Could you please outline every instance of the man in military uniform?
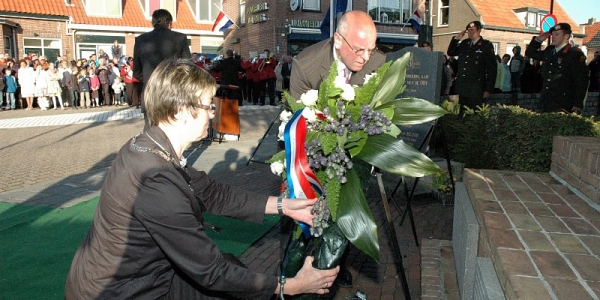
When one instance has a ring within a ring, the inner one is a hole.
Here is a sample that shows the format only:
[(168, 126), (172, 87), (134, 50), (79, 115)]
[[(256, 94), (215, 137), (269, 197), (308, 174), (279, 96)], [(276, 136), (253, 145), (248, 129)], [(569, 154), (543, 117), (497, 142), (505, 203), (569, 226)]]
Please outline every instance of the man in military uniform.
[[(566, 23), (560, 23), (555, 26), (547, 33), (543, 33), (533, 38), (526, 50), (526, 56), (543, 62), (541, 70), (543, 83), (539, 105), (542, 112), (554, 112), (558, 111), (573, 112), (579, 113), (583, 106), (583, 102), (586, 95), (588, 83), (588, 70), (585, 62), (586, 58), (580, 49), (572, 47), (569, 43), (572, 31), (570, 25)], [(542, 43), (551, 35), (552, 37), (550, 44), (544, 50), (540, 50)]]
[[(455, 88), (456, 92), (459, 96), (459, 102), (471, 108), (483, 104), (484, 99), (486, 98), (493, 92), (496, 79), (497, 65), (493, 46), (491, 42), (481, 37), (482, 24), (478, 21), (472, 21), (457, 36), (453, 37), (448, 47), (447, 54), (450, 56), (458, 56), (458, 68), (456, 76), (456, 84)], [(461, 42), (461, 40), (467, 32), (469, 37)]]

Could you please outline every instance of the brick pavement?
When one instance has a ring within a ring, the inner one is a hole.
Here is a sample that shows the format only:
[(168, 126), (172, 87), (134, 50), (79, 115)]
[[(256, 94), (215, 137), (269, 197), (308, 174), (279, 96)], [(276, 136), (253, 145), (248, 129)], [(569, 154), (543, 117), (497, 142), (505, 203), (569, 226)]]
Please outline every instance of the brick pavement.
[[(0, 201), (15, 202), (63, 207), (91, 198), (100, 188), (107, 169), (111, 164), (119, 148), (132, 136), (140, 132), (144, 121), (138, 117), (111, 121), (106, 118), (89, 123), (21, 128), (0, 129), (0, 140), (5, 141), (0, 148), (3, 166), (0, 171)], [(278, 111), (277, 107), (244, 107), (241, 111), (241, 141), (207, 144), (197, 143), (192, 146), (189, 162), (196, 168), (207, 171), (211, 176), (245, 190), (276, 194), (279, 186), (279, 179), (271, 173), (267, 165), (259, 163), (246, 164), (249, 157)], [(387, 230), (383, 223), (385, 219), (381, 200), (373, 179), (373, 187), (367, 196), (375, 218), (378, 222), (381, 250), (381, 261), (379, 265), (352, 247), (348, 260), (350, 270), (354, 276), (354, 287), (350, 289), (340, 289), (334, 299), (349, 299), (357, 288), (368, 294), (369, 299), (404, 299), (389, 245)], [(412, 204), (419, 238), (450, 239), (452, 232), (452, 207), (446, 207), (425, 196), (421, 196)], [(415, 245), (408, 221), (399, 227), (399, 214), (393, 208), (392, 213), (395, 222), (412, 299), (420, 299), (420, 259), (419, 248)], [(275, 227), (241, 256), (241, 260), (249, 266), (263, 272), (274, 272), (277, 268), (279, 248), (278, 227)], [(58, 117), (81, 113), (81, 110), (49, 111), (18, 111), (0, 112), (0, 125), (8, 119), (54, 115)], [(275, 134), (278, 126), (274, 126), (255, 156), (255, 160), (264, 160), (275, 152)], [(389, 176), (383, 176), (389, 194), (397, 179)], [(134, 109), (109, 107), (102, 109), (110, 112)], [(396, 200), (402, 205), (403, 200)]]

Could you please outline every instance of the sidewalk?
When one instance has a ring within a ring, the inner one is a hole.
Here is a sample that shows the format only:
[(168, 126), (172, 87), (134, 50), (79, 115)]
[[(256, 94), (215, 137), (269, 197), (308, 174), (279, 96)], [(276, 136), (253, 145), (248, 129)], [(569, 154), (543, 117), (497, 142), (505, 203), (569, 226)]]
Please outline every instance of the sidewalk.
[[(127, 108), (108, 108), (99, 110), (31, 111), (0, 112), (0, 132), (0, 140), (5, 141), (0, 148), (0, 157), (4, 158), (3, 167), (0, 171), (0, 201), (57, 207), (67, 207), (79, 202), (88, 200), (99, 193), (104, 177), (118, 150), (128, 139), (142, 130), (143, 120), (138, 110)], [(230, 184), (238, 189), (275, 195), (279, 189), (280, 179), (271, 173), (268, 165), (256, 162), (247, 163), (249, 158), (278, 112), (278, 107), (242, 106), (240, 110), (241, 135), (239, 141), (196, 143), (184, 154), (188, 156), (188, 162), (197, 169), (205, 171), (214, 178)], [(352, 246), (348, 260), (349, 268), (354, 276), (354, 288), (339, 289), (334, 299), (350, 299), (357, 289), (367, 293), (369, 299), (404, 299), (403, 293), (390, 247), (381, 198), (373, 178), (368, 200), (377, 223), (381, 250), (381, 261), (379, 265)], [(450, 239), (452, 232), (452, 207), (445, 207), (429, 198), (423, 196), (412, 203), (418, 238)], [(392, 213), (402, 253), (412, 299), (420, 299), (420, 255), (414, 241), (408, 220), (399, 227), (400, 217), (392, 205)], [(279, 231), (277, 226), (241, 255), (240, 259), (251, 268), (262, 272), (271, 273), (275, 272), (279, 258)], [(263, 161), (276, 152), (277, 123), (257, 151), (254, 161)], [(388, 197), (398, 179), (388, 176), (384, 176)], [(402, 207), (405, 202), (400, 199), (395, 199)]]

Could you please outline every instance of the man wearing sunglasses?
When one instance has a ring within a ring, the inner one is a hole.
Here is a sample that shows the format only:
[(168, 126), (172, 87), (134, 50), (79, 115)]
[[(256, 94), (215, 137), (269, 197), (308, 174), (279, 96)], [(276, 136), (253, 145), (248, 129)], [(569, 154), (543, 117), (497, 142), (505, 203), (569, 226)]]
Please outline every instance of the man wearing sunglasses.
[(338, 60), (338, 76), (343, 77), (349, 83), (353, 85), (362, 85), (366, 74), (370, 74), (379, 68), (385, 61), (385, 55), (376, 48), (377, 33), (375, 25), (371, 17), (365, 11), (351, 11), (341, 16), (334, 36), (304, 49), (298, 56), (293, 59), (289, 93), (297, 100), (302, 94), (311, 89), (318, 89), (321, 83), (328, 75), (333, 61)]

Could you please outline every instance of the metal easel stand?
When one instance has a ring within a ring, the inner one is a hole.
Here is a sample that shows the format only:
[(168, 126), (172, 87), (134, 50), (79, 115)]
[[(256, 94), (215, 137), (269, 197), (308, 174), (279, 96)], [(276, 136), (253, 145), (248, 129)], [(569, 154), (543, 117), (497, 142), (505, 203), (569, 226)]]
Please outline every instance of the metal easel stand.
[(264, 133), (261, 139), (256, 147), (252, 153), (246, 164), (247, 167), (251, 162), (255, 162), (265, 164), (267, 162), (255, 160), (253, 159), (256, 153), (264, 141), (267, 136), (269, 135), (272, 128), (279, 118), (280, 115), (284, 108), (281, 104), (279, 111), (275, 116), (267, 129)]
[(380, 191), (381, 196), (384, 207), (387, 223), (390, 235), (390, 242), (392, 246), (393, 254), (396, 263), (397, 269), (397, 273), (401, 281), (402, 286), (405, 299), (411, 300), (410, 293), (404, 267), (403, 268), (402, 256), (395, 228), (391, 214), (388, 198), (386, 195), (381, 173), (377, 169), (375, 173)]

